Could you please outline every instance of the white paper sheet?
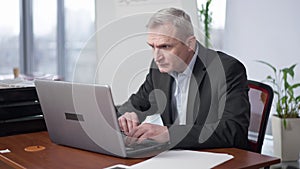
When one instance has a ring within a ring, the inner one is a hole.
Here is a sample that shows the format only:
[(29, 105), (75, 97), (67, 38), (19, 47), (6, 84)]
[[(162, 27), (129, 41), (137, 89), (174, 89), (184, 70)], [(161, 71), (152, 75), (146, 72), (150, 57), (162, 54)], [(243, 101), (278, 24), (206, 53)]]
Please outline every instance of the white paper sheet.
[(8, 149), (4, 149), (6, 150), (0, 150), (1, 155), (2, 154), (6, 153), (10, 153), (11, 151)]
[(172, 151), (167, 151), (160, 154), (150, 159), (140, 163), (131, 166), (130, 168), (133, 169), (154, 169), (152, 168), (158, 169), (162, 168), (179, 169), (187, 168), (192, 169), (208, 169), (218, 165), (229, 160), (233, 158), (233, 156), (231, 155), (226, 154), (222, 153), (216, 153), (204, 152), (185, 150), (170, 150)]

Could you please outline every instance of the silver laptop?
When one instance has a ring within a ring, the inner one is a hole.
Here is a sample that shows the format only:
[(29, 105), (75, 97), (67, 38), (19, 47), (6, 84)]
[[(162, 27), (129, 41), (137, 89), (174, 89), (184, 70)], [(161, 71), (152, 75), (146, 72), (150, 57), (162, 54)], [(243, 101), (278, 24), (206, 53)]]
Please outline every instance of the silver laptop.
[(100, 153), (122, 157), (130, 157), (137, 158), (151, 156), (163, 151), (167, 148), (167, 144), (159, 144), (153, 141), (146, 141), (143, 144), (127, 147), (124, 142), (124, 136), (120, 131), (117, 119), (116, 110), (113, 101), (111, 91), (109, 86), (104, 86), (92, 84), (83, 84), (67, 82), (36, 80), (35, 84), (39, 100), (44, 116), (47, 128), (51, 141), (57, 144), (64, 145)]

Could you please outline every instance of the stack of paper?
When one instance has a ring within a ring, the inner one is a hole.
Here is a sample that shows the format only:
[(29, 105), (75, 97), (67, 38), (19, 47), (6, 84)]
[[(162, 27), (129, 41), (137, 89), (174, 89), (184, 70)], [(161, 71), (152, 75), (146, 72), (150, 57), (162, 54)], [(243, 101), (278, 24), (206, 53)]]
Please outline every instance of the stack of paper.
[(207, 169), (212, 168), (233, 158), (233, 156), (231, 155), (220, 153), (201, 152), (197, 151), (181, 150), (170, 150), (172, 151), (167, 151), (160, 154), (150, 159), (140, 163), (131, 166), (130, 169), (151, 169), (155, 168), (159, 169), (160, 168), (181, 169), (185, 168), (194, 169)]
[(3, 79), (5, 80), (0, 80), (0, 88), (11, 88), (26, 87), (32, 87), (34, 86), (34, 82), (32, 81), (30, 81), (22, 79)]

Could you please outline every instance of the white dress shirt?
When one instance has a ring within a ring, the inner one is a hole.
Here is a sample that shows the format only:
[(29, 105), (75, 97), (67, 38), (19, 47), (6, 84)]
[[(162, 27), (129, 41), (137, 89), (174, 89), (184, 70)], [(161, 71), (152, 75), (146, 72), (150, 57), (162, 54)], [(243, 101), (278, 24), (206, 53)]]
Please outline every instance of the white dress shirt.
[[(177, 110), (179, 121), (178, 120), (179, 125), (184, 125), (186, 124), (186, 120), (188, 96), (190, 80), (192, 75), (192, 73), (197, 56), (198, 52), (198, 44), (196, 47), (196, 51), (192, 59), (186, 69), (181, 73), (175, 72), (171, 72), (170, 74), (174, 79), (174, 81), (172, 85), (172, 103), (170, 104), (173, 104), (177, 106)], [(176, 103), (173, 102), (177, 101), (176, 102)]]
[[(169, 74), (175, 79), (172, 85), (172, 100), (173, 102), (176, 98), (178, 116), (179, 118), (179, 125), (185, 125), (186, 123), (187, 104), (188, 100), (188, 95), (190, 80), (192, 73), (197, 56), (199, 48), (197, 44), (195, 53), (192, 59), (187, 67), (184, 72), (181, 73), (173, 72)], [(146, 119), (141, 123), (150, 123), (159, 125), (163, 126), (163, 123), (160, 114), (153, 114), (155, 115), (147, 116)]]

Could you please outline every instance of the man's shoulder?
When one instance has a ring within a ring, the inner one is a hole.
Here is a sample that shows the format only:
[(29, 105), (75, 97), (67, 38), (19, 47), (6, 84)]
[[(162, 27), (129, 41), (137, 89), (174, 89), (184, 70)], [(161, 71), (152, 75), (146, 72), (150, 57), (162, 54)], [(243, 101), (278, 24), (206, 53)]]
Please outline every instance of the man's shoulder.
[(204, 48), (205, 51), (204, 54), (205, 55), (203, 60), (206, 64), (204, 65), (209, 66), (222, 66), (226, 74), (227, 75), (232, 73), (229, 72), (245, 72), (245, 67), (242, 62), (235, 57), (228, 54), (222, 51), (215, 50), (207, 48)]
[(242, 65), (242, 64), (237, 58), (226, 53), (225, 52), (212, 49), (204, 47), (200, 42), (198, 42), (199, 50), (200, 48), (198, 55), (200, 59), (201, 59), (204, 64), (204, 65), (208, 66), (209, 65), (216, 59), (220, 60), (222, 62), (223, 66), (228, 66), (238, 64)]
[(202, 50), (206, 51), (205, 52), (201, 52), (200, 51), (199, 56), (206, 67), (214, 63), (213, 66), (216, 62), (214, 61), (219, 60), (217, 63), (221, 62), (221, 63), (224, 68), (229, 68), (233, 66), (242, 66), (243, 68), (243, 65), (237, 58), (230, 55), (222, 51), (219, 51), (203, 47), (202, 46)]
[(216, 51), (217, 54), (222, 61), (233, 62), (241, 62), (235, 57), (233, 57), (233, 56), (226, 53), (222, 51)]
[(223, 64), (223, 66), (228, 67), (235, 66), (239, 66), (244, 67), (243, 63), (235, 57), (221, 51), (216, 51), (216, 52)]

